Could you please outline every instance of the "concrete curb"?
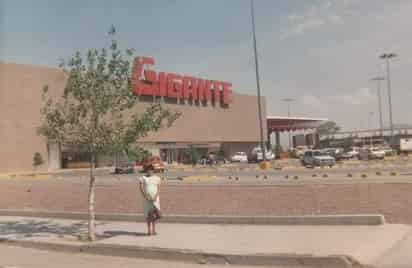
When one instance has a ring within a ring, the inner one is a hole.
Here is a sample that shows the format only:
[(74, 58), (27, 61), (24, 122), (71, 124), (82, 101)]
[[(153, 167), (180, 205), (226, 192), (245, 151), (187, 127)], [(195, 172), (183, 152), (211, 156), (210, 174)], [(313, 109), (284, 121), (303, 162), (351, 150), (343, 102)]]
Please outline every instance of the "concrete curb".
[(1, 241), (0, 243), (15, 246), (45, 250), (49, 250), (72, 253), (81, 253), (121, 257), (149, 259), (184, 262), (210, 265), (212, 264), (260, 266), (265, 266), (278, 265), (296, 267), (294, 266), (305, 267), (314, 267), (343, 268), (362, 267), (359, 262), (348, 256), (340, 255), (326, 256), (322, 256), (290, 254), (254, 254), (244, 255), (217, 253), (211, 253), (191, 250), (179, 249), (151, 248), (132, 246), (125, 246), (105, 244), (92, 244), (78, 245), (41, 242), (6, 239)]
[[(383, 215), (373, 214), (366, 214), (364, 215), (337, 215), (291, 216), (217, 216), (213, 215), (209, 216), (175, 215), (165, 215), (161, 221), (165, 223), (209, 224), (242, 224), (265, 225), (365, 225), (369, 226), (385, 224), (385, 219)], [(46, 211), (24, 210), (0, 210), (0, 216), (36, 217), (45, 218), (54, 218), (78, 220), (88, 220), (88, 214), (81, 212), (60, 212)], [(118, 213), (114, 214), (106, 213), (96, 213), (96, 220), (105, 221), (109, 221), (144, 222), (145, 220), (142, 214), (124, 214)]]

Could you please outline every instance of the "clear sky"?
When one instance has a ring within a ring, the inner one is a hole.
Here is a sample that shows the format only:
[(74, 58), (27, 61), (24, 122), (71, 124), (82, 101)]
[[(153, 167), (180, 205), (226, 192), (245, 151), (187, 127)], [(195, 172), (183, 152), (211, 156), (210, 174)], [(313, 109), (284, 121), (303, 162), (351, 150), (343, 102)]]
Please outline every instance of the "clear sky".
[[(392, 62), (394, 117), (396, 123), (412, 123), (412, 110), (409, 105), (412, 99), (410, 70), (412, 66), (412, 30), (410, 17), (412, 13), (412, 0), (255, 0), (256, 22), (263, 95), (267, 96), (268, 115), (286, 115), (286, 105), (280, 100), (287, 97), (297, 99), (292, 105), (292, 115), (301, 116), (325, 117), (336, 121), (346, 129), (378, 126), (376, 85), (368, 80), (383, 70), (378, 55), (384, 52), (394, 52), (400, 55)], [(90, 48), (100, 48), (108, 44), (107, 31), (113, 23), (116, 27), (121, 47), (136, 49), (136, 54), (155, 56), (156, 69), (196, 75), (201, 77), (232, 82), (235, 91), (240, 93), (255, 94), (256, 86), (253, 62), (249, 0), (127, 0), (117, 1), (95, 0), (38, 0), (34, 1), (12, 0), (0, 0), (0, 61), (51, 66), (57, 66), (59, 58), (66, 58), (77, 50), (84, 51)], [(386, 85), (383, 89), (384, 121), (388, 123)]]

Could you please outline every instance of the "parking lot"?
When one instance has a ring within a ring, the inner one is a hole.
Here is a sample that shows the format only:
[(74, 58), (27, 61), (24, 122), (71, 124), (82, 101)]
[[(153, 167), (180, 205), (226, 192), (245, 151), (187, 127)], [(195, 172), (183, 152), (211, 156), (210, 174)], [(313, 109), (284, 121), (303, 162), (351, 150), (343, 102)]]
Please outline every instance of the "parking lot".
[[(385, 215), (389, 222), (400, 223), (412, 223), (412, 216), (409, 212), (412, 205), (412, 167), (406, 159), (396, 159), (365, 162), (355, 161), (339, 164), (332, 168), (304, 168), (297, 162), (277, 161), (270, 170), (260, 171), (256, 164), (233, 164), (216, 167), (202, 167), (180, 166), (170, 167), (166, 173), (167, 178), (162, 185), (161, 196), (162, 208), (166, 214), (211, 215), (305, 215), (361, 213), (380, 213)], [(87, 211), (88, 170), (78, 170), (76, 171), (67, 171), (42, 177), (30, 176), (18, 176), (0, 179), (0, 209), (24, 209), (73, 212)], [(96, 205), (98, 212), (119, 213), (137, 213), (142, 211), (141, 200), (137, 185), (138, 174), (113, 175), (111, 169), (99, 169), (97, 173)]]

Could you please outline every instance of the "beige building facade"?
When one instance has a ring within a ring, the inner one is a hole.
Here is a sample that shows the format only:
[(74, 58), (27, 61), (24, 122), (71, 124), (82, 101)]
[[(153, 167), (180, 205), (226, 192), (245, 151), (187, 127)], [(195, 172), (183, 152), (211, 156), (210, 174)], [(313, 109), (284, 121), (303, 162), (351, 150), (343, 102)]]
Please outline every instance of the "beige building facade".
[[(61, 70), (52, 68), (0, 62), (0, 173), (33, 170), (33, 157), (36, 152), (40, 153), (45, 161), (42, 170), (53, 170), (68, 167), (64, 162), (67, 152), (62, 152), (57, 144), (49, 144), (45, 138), (37, 134), (36, 129), (41, 124), (42, 90), (43, 86), (48, 85), (51, 92), (57, 95), (62, 92), (65, 85), (65, 77)], [(226, 107), (210, 104), (205, 106), (187, 103), (174, 104), (164, 103), (167, 108), (182, 113), (181, 117), (169, 128), (153, 133), (137, 142), (143, 147), (155, 155), (159, 155), (172, 162), (178, 161), (182, 151), (190, 145), (197, 147), (204, 153), (223, 149), (227, 157), (238, 151), (248, 152), (259, 143), (259, 124), (258, 119), (257, 96), (234, 94), (232, 103)], [(148, 105), (148, 100), (142, 100), (136, 108), (140, 110)], [(262, 98), (263, 107), (262, 116), (266, 119), (266, 111), (265, 98)], [(101, 161), (102, 165), (111, 164), (106, 155), (105, 161)], [(264, 120), (264, 133), (266, 133), (266, 120)]]

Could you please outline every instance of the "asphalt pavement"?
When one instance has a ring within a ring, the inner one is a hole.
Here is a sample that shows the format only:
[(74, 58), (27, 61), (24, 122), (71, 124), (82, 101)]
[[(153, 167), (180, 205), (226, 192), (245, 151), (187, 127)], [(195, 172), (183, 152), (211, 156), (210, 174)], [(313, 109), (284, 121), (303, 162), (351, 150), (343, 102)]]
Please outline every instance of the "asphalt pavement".
[[(264, 184), (311, 183), (351, 183), (356, 179), (363, 179), (363, 181), (382, 183), (388, 182), (401, 183), (408, 183), (412, 182), (412, 161), (407, 157), (399, 157), (382, 160), (361, 161), (353, 160), (339, 162), (332, 168), (326, 167), (318, 168), (303, 167), (297, 159), (285, 160), (277, 160), (272, 163), (272, 167), (267, 170), (261, 170), (257, 164), (243, 163), (236, 163), (212, 166), (168, 165), (164, 175), (168, 183), (175, 184), (194, 183), (225, 184), (229, 183)], [(48, 178), (73, 181), (77, 181), (82, 178), (87, 179), (89, 175), (89, 169), (79, 169), (75, 170), (61, 170), (54, 172), (39, 172), (39, 174), (0, 174), (0, 178), (25, 179), (31, 179), (35, 178), (44, 179)], [(108, 167), (96, 169), (96, 174), (100, 180), (111, 181), (135, 181), (140, 174), (139, 173), (118, 175), (113, 173), (113, 168)]]
[[(276, 184), (285, 185), (283, 184), (310, 183), (328, 183), (332, 184), (337, 183), (369, 182), (384, 183), (412, 183), (412, 166), (407, 162), (354, 161), (343, 164), (339, 164), (331, 168), (327, 167), (308, 168), (297, 165), (284, 166), (280, 169), (272, 168), (268, 170), (262, 170), (258, 168), (256, 164), (235, 164), (213, 167), (205, 166), (207, 167), (199, 166), (194, 167), (188, 166), (170, 166), (164, 175), (166, 183), (175, 184), (195, 183), (218, 184), (250, 184), (248, 185)], [(98, 176), (99, 180), (108, 181), (118, 181), (135, 182), (140, 173), (130, 174), (113, 174), (111, 169), (105, 168), (98, 171)], [(77, 181), (81, 178), (87, 179), (89, 174), (87, 170), (75, 170), (70, 172), (66, 171), (57, 173), (50, 175), (50, 178), (73, 181)]]
[[(0, 217), (0, 244), (1, 250), (0, 266), (43, 267), (69, 267), (63, 265), (73, 265), (70, 267), (81, 267), (88, 264), (101, 265), (105, 267), (131, 267), (129, 265), (148, 262), (148, 267), (173, 267), (177, 260), (193, 264), (185, 267), (197, 267), (196, 262), (210, 265), (219, 264), (245, 265), (266, 263), (289, 267), (301, 265), (308, 267), (362, 267), (357, 264), (370, 265), (380, 268), (409, 268), (412, 261), (410, 251), (412, 247), (412, 229), (411, 225), (389, 224), (370, 226), (312, 226), (293, 226), (285, 225), (281, 226), (194, 224), (177, 224), (159, 223), (156, 236), (145, 236), (145, 223), (99, 221), (96, 225), (98, 241), (91, 243), (83, 240), (87, 231), (87, 223), (83, 221), (40, 218), (10, 217)], [(38, 249), (62, 251), (63, 253), (46, 253), (39, 255), (29, 250), (10, 247), (14, 245)], [(161, 260), (161, 262), (142, 260), (133, 261), (115, 257), (142, 258)], [(340, 259), (355, 266), (334, 266), (330, 263), (340, 263)], [(104, 255), (99, 258), (81, 254), (80, 252)], [(68, 253), (72, 254), (70, 259)], [(25, 253), (24, 258), (20, 258)]]

